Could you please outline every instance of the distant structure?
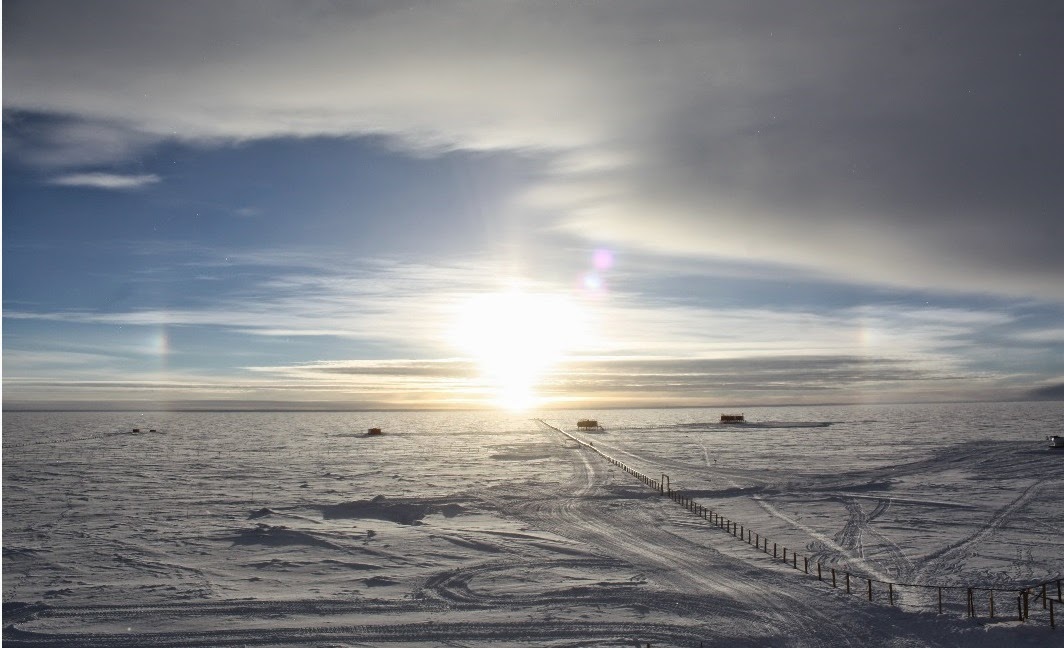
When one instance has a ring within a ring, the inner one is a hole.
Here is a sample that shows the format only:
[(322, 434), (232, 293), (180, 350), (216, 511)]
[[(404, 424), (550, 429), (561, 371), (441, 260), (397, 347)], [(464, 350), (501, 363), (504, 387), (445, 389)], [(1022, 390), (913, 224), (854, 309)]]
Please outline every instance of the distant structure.
[(375, 436), (382, 435), (382, 429), (380, 428), (370, 428), (369, 430), (368, 428), (367, 436)]
[(582, 419), (577, 422), (577, 428), (583, 430), (601, 430), (603, 429), (599, 424), (597, 420), (591, 419)]
[(722, 414), (720, 417), (720, 423), (725, 424), (745, 423), (745, 419), (744, 414)]

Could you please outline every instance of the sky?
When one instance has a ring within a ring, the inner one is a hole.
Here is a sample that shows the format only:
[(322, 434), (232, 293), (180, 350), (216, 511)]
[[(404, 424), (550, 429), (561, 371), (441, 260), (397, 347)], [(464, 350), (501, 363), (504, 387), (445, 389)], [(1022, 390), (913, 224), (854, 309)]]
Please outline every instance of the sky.
[(1064, 4), (1055, 1), (741, 2), (332, 2), (265, 0), (9, 0), (3, 3), (3, 399), (5, 408), (576, 408), (1064, 399), (1064, 84), (1060, 84)]

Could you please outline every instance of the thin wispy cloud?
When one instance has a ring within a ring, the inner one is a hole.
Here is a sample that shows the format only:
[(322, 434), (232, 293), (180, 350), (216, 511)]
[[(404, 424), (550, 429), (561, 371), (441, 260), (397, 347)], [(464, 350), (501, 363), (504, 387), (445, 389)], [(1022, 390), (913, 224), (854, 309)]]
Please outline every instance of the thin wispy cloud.
[[(1060, 9), (1048, 4), (901, 1), (868, 5), (829, 0), (793, 5), (737, 3), (469, 3), (453, 0), (407, 5), (321, 2), (172, 2), (39, 0), (4, 4), (5, 251), (14, 274), (5, 283), (5, 353), (20, 370), (11, 392), (76, 399), (78, 391), (116, 398), (139, 377), (169, 398), (241, 400), (330, 399), (359, 403), (476, 405), (492, 392), (474, 348), (462, 348), (455, 330), (472, 311), (496, 356), (535, 347), (536, 333), (565, 331), (565, 359), (539, 386), (557, 402), (648, 403), (814, 400), (1002, 398), (1060, 382), (1064, 186), (1057, 180), (1064, 88), (1058, 82)], [(506, 290), (565, 299), (574, 307), (545, 307), (517, 322), (477, 310), (476, 299)], [(80, 351), (101, 348), (96, 377)], [(66, 347), (58, 338), (85, 340), (83, 348)]]
[(53, 185), (67, 187), (80, 187), (109, 190), (134, 190), (158, 183), (162, 180), (158, 175), (150, 174), (127, 175), (101, 172), (92, 172), (88, 173), (77, 173), (67, 174), (51, 178), (48, 182)]
[[(772, 401), (829, 399), (837, 403), (862, 399), (861, 392), (874, 391), (882, 401), (945, 395), (966, 383), (1011, 390), (1016, 376), (970, 364), (986, 336), (1009, 334), (1017, 345), (1046, 334), (1043, 328), (1028, 329), (1016, 314), (941, 307), (860, 306), (828, 309), (724, 307), (668, 301), (661, 297), (619, 291), (585, 298), (573, 293), (586, 317), (588, 336), (538, 385), (548, 402), (564, 404), (569, 393), (600, 403), (689, 404), (700, 402)], [(393, 391), (393, 404), (405, 398), (474, 407), (492, 391), (475, 358), (462, 357), (453, 329), (470, 297), (504, 289), (511, 283), (490, 275), (491, 261), (442, 266), (370, 258), (342, 266), (329, 257), (292, 250), (235, 255), (226, 263), (240, 267), (268, 266), (273, 270), (259, 282), (195, 308), (105, 312), (8, 310), (9, 320), (51, 321), (69, 325), (121, 327), (125, 330), (222, 330), (237, 335), (290, 340), (310, 338), (387, 348), (393, 359), (365, 359), (322, 356), (309, 361), (244, 365), (212, 379), (210, 388), (218, 393), (255, 386), (256, 393), (281, 398), (301, 386), (319, 398), (340, 400), (354, 394), (366, 402)], [(528, 289), (554, 295), (572, 288), (525, 281)], [(179, 385), (167, 389), (190, 398), (195, 390)]]
[(1055, 77), (1053, 18), (995, 3), (973, 13), (965, 3), (818, 4), (789, 7), (701, 3), (648, 7), (641, 3), (476, 6), (442, 2), (408, 8), (306, 3), (154, 3), (116, 2), (105, 5), (63, 4), (63, 11), (43, 11), (37, 2), (12, 8), (9, 19), (20, 26), (5, 38), (6, 109), (45, 112), (126, 129), (134, 151), (144, 137), (202, 143), (291, 136), (386, 135), (396, 147), (428, 154), (450, 150), (538, 151), (545, 155), (544, 173), (517, 205), (530, 212), (548, 212), (559, 229), (581, 237), (665, 253), (779, 262), (877, 284), (1064, 298), (1058, 214), (1064, 194), (1052, 173), (1060, 143), (1055, 125), (1064, 97)]

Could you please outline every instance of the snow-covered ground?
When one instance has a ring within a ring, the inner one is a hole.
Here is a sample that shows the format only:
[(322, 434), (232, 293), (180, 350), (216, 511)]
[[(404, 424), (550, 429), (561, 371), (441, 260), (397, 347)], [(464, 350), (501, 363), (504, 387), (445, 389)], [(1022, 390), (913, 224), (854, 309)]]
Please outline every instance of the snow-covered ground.
[[(989, 620), (985, 593), (976, 600), (978, 619), (966, 619), (963, 591), (947, 590), (946, 614), (938, 615), (922, 590), (899, 590), (892, 608), (877, 583), (874, 603), (867, 602), (862, 579), (849, 596), (710, 525), (580, 444), (526, 417), (478, 413), (9, 413), (4, 414), (3, 549), (4, 642), (16, 645), (138, 646), (297, 645), (608, 646), (1064, 646), (1064, 627), (1050, 630), (1047, 612), (1032, 604), (1028, 623), (1017, 622), (1015, 595), (997, 594), (997, 619)], [(1064, 576), (1064, 451), (1047, 450), (1043, 437), (1064, 426), (1064, 403), (747, 409), (748, 425), (721, 426), (717, 409), (540, 412), (540, 417), (647, 475), (668, 474), (674, 489), (813, 561), (881, 581), (958, 586), (1019, 587)], [(574, 422), (585, 415), (600, 419), (605, 432), (576, 432)], [(382, 437), (365, 437), (366, 427), (384, 427)]]

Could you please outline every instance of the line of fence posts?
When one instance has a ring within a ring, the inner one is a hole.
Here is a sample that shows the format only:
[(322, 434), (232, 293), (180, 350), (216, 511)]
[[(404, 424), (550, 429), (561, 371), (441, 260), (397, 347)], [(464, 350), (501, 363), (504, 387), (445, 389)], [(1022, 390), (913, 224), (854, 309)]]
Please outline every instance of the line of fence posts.
[[(608, 455), (592, 445), (582, 442), (574, 436), (537, 419), (540, 423), (561, 433), (579, 444), (592, 450), (626, 472), (636, 476), (647, 485), (665, 495), (729, 534), (750, 544), (767, 554), (769, 539), (738, 524), (695, 502), (694, 498), (686, 495), (681, 491), (672, 491), (670, 475), (662, 472), (660, 481), (653, 479)], [(1043, 610), (1047, 609), (1051, 628), (1055, 629), (1055, 604), (1064, 602), (1061, 579), (1055, 579), (1056, 599), (1050, 598), (1048, 592), (1049, 580), (1033, 587), (1042, 589), (1035, 596), (1036, 600), (1041, 597)], [(966, 589), (966, 616), (973, 619), (977, 616), (975, 590), (983, 589), (989, 592), (989, 618), (995, 618), (996, 611), (994, 595), (995, 588), (970, 588)], [(1022, 622), (1029, 620), (1031, 587), (1017, 591), (1017, 618)], [(963, 589), (959, 587), (948, 587), (928, 585), (903, 584), (903, 586), (933, 589), (937, 590), (937, 606), (939, 615), (944, 613), (943, 589)], [(888, 601), (891, 606), (895, 605), (894, 582), (875, 581), (885, 583), (888, 588)], [(873, 579), (865, 577), (867, 600), (873, 601)], [(851, 594), (850, 572), (843, 570), (846, 593)], [(837, 569), (831, 567), (831, 587), (837, 588)], [(823, 581), (822, 564), (817, 560), (817, 580)], [(797, 569), (797, 552), (791, 551), (792, 568)], [(778, 544), (773, 542), (773, 559), (779, 559)], [(803, 557), (805, 574), (809, 574), (808, 557)], [(782, 562), (787, 563), (787, 548), (783, 547)]]

